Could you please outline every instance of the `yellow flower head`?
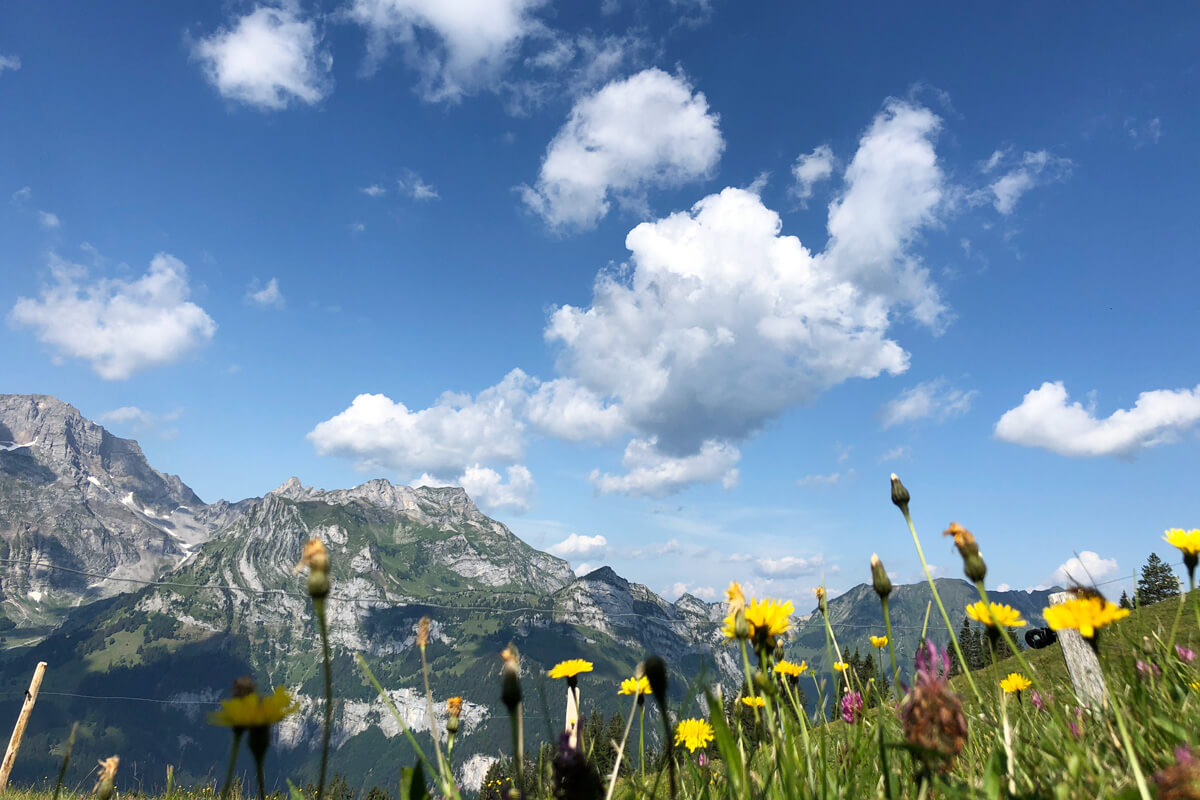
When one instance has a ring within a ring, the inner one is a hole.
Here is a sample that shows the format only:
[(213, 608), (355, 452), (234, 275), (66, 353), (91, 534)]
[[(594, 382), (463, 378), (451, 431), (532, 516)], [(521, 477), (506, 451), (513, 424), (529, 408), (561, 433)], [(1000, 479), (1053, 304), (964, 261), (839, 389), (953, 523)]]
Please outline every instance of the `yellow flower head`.
[(621, 695), (647, 695), (651, 693), (651, 689), (648, 679), (644, 676), (640, 678), (629, 678), (622, 681), (620, 689), (618, 693)]
[(849, 669), (850, 664), (840, 661), (836, 661), (833, 666), (834, 670), (838, 672), (844, 672)]
[(300, 708), (284, 687), (278, 687), (273, 695), (262, 697), (256, 694), (250, 694), (221, 701), (221, 711), (209, 713), (208, 720), (210, 724), (229, 727), (255, 727), (275, 724)]
[(736, 615), (737, 612), (745, 608), (745, 597), (739, 583), (735, 582), (731, 582), (725, 593), (726, 594), (730, 615)]
[(99, 781), (110, 780), (114, 780), (119, 763), (119, 756), (112, 756), (106, 759), (99, 760), (100, 771), (99, 776)]
[(306, 566), (315, 571), (326, 573), (329, 569), (329, 558), (328, 553), (322, 541), (315, 537), (308, 540), (303, 548), (301, 559), (294, 569), (297, 574)]
[(1019, 673), (1014, 673), (1009, 674), (1000, 684), (1005, 693), (1010, 693), (1019, 692), (1029, 688), (1033, 684), (1030, 680)]
[(1048, 607), (1042, 612), (1047, 624), (1052, 630), (1077, 629), (1085, 639), (1093, 639), (1097, 630), (1129, 615), (1130, 610), (1120, 608), (1116, 605), (1097, 595), (1088, 595), (1070, 599), (1060, 604)]
[(463, 701), (463, 697), (451, 697), (446, 700), (447, 708), (447, 712), (449, 716), (459, 716), (461, 713)]
[(886, 635), (884, 636), (870, 636), (870, 641), (873, 647), (880, 648), (886, 647), (888, 643), (888, 639)]
[(1179, 549), (1186, 555), (1197, 556), (1200, 552), (1200, 529), (1194, 529), (1186, 531), (1180, 527), (1166, 530), (1164, 538), (1169, 544)]
[(943, 532), (943, 535), (951, 536), (957, 549), (964, 558), (970, 555), (978, 555), (978, 545), (972, 533), (957, 522), (952, 522), (948, 528)]
[(548, 676), (552, 678), (573, 678), (584, 672), (589, 672), (593, 671), (593, 663), (580, 659), (572, 659), (559, 663), (548, 672)]
[(741, 697), (741, 702), (748, 707), (757, 708), (761, 708), (765, 706), (765, 699), (760, 696), (748, 697)]
[(773, 636), (778, 636), (786, 633), (790, 626), (790, 616), (794, 610), (793, 603), (789, 601), (781, 603), (773, 598), (760, 601), (753, 599), (746, 610), (746, 618), (751, 628), (751, 635), (756, 636), (760, 633), (760, 629), (765, 630), (766, 635)]
[(1200, 690), (1200, 681), (1193, 681), (1188, 685), (1194, 690)]
[(806, 671), (808, 667), (804, 660), (798, 664), (785, 660), (783, 660), (776, 663), (773, 668), (776, 673), (787, 675), (791, 677), (798, 677)]
[(993, 602), (987, 605), (982, 601), (978, 601), (966, 607), (966, 615), (971, 619), (988, 627), (994, 627), (998, 625), (1006, 628), (1019, 627), (1026, 625), (1019, 611), (1007, 605)]
[(679, 722), (676, 729), (674, 742), (676, 746), (683, 745), (691, 752), (704, 747), (715, 738), (713, 729), (707, 721), (699, 719), (687, 719)]
[(820, 586), (813, 589), (814, 594), (819, 603), (824, 600), (826, 596), (826, 592), (824, 586)]

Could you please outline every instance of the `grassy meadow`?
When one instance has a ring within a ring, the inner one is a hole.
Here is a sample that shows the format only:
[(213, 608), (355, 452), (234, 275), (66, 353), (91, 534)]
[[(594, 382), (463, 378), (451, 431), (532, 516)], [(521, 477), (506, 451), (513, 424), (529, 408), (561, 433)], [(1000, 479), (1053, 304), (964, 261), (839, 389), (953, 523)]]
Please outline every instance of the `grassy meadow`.
[[(1107, 688), (1107, 701), (1089, 704), (1076, 698), (1059, 643), (1034, 652), (1011, 646), (1028, 626), (1042, 623), (987, 600), (988, 575), (979, 542), (963, 527), (947, 529), (979, 594), (979, 606), (946, 608), (934, 588), (926, 639), (913, 664), (896, 663), (887, 604), (892, 587), (882, 563), (869, 561), (885, 624), (874, 639), (879, 674), (867, 677), (848, 668), (822, 592), (817, 596), (831, 669), (820, 674), (787, 657), (792, 601), (745, 598), (736, 582), (728, 590), (724, 636), (745, 674), (740, 688), (691, 684), (681, 705), (668, 690), (668, 666), (650, 653), (619, 688), (589, 680), (592, 664), (582, 658), (564, 661), (548, 673), (566, 687), (562, 734), (557, 741), (535, 741), (526, 728), (520, 652), (511, 645), (497, 658), (497, 712), (511, 720), (511, 748), (485, 777), (480, 798), (697, 799), (888, 798), (1125, 798), (1200, 799), (1200, 763), (1190, 750), (1200, 737), (1200, 599), (1195, 591), (1126, 613), (1091, 589), (1079, 588), (1046, 619), (1054, 629), (1077, 631), (1096, 653)], [(428, 712), (447, 711), (442, 737), (417, 739), (391, 708), (418, 759), (395, 765), (395, 784), (364, 793), (358, 800), (472, 797), (475, 793), (457, 786), (454, 745), (461, 699), (435, 697), (426, 689)], [(296, 710), (285, 689), (260, 695), (251, 684), (241, 684), (209, 721), (230, 730), (231, 755), (261, 764), (269, 757), (273, 726)], [(302, 560), (324, 649), (312, 658), (332, 696), (324, 599), (330, 590), (328, 554), (314, 539)], [(955, 635), (965, 613), (981, 623), (992, 652), (1006, 644), (1016, 653), (975, 671), (951, 675), (951, 654), (960, 648)], [(233, 780), (233, 762), (213, 769), (226, 780), (196, 787), (169, 787), (163, 800), (267, 796), (262, 786)], [(303, 787), (289, 786), (289, 800), (352, 800), (346, 779), (327, 770), (328, 716), (318, 780)], [(585, 725), (589, 696), (620, 691), (629, 713), (602, 730)], [(113, 763), (101, 768), (92, 796), (136, 795), (136, 785)], [(11, 789), (3, 797), (24, 800), (82, 796), (83, 787), (56, 787), (52, 777), (35, 789)], [(1192, 570), (1200, 546), (1200, 531), (1174, 531), (1169, 539)], [(924, 565), (921, 540), (908, 511), (908, 491), (895, 480), (892, 493)], [(416, 643), (428, 688), (428, 621), (423, 621)], [(357, 665), (390, 707), (389, 699), (361, 657)], [(1147, 550), (1163, 541), (1153, 533), (1146, 535)]]

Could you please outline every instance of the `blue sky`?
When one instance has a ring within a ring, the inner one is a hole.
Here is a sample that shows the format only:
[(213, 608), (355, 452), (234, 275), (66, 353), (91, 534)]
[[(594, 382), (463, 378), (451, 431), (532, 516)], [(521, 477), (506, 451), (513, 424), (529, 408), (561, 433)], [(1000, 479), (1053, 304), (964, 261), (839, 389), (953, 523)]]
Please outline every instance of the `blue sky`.
[(932, 563), (957, 575), (956, 556), (936, 534), (954, 519), (977, 533), (995, 585), (1044, 586), (1076, 554), (1100, 581), (1131, 575), (1170, 527), (1199, 525), (1200, 361), (1194, 353), (1200, 171), (1200, 14), (1186, 2), (1137, 11), (1111, 2), (1080, 12), (1025, 2), (994, 8), (617, 0), (569, 4), (547, 0), (347, 0), (331, 3), (9, 5), (0, 11), (0, 311), (0, 391), (52, 393), (142, 444), (155, 467), (179, 474), (206, 500), (261, 495), (294, 474), (320, 488), (348, 487), (368, 478), (464, 485), (482, 506), (531, 543), (586, 566), (605, 564), (672, 597), (687, 589), (712, 600), (732, 578), (760, 593), (800, 597), (824, 578), (835, 592), (865, 580), (872, 551), (903, 581), (919, 577), (911, 542), (886, 492), (890, 471), (905, 478)]

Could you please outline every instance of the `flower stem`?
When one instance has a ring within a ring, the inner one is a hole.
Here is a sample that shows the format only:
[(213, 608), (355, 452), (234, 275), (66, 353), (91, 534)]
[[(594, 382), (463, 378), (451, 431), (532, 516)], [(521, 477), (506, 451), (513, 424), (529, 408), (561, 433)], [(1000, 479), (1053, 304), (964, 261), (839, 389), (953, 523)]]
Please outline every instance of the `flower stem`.
[(900, 690), (899, 686), (900, 682), (895, 652), (888, 596), (881, 599), (883, 613), (888, 641), (888, 647), (893, 676), (893, 688), (896, 693), (898, 700)]
[(238, 754), (238, 750), (244, 731), (242, 728), (234, 728), (233, 733), (233, 742), (231, 750), (230, 758), (220, 796), (221, 800), (225, 800), (228, 796), (232, 783)]
[(58, 800), (60, 792), (68, 765), (71, 757), (79, 723), (75, 722), (72, 727), (64, 752), (63, 761), (59, 773), (54, 791), (52, 800)]
[(322, 642), (325, 698), (324, 730), (316, 800), (322, 800), (326, 781), (328, 758), (331, 738), (333, 710), (331, 660), (324, 598), (313, 597), (313, 603), (317, 618)]
[(256, 764), (256, 772), (258, 791), (259, 800), (265, 800), (266, 796), (265, 791), (265, 781), (263, 759), (257, 759)]
[[(965, 666), (967, 663), (939, 593), (936, 587), (908, 509), (906, 507), (901, 510), (913, 538), (916, 549), (933, 596), (948, 632), (954, 649), (960, 664)], [(984, 702), (969, 670), (964, 669), (963, 673), (978, 703), (983, 706)]]

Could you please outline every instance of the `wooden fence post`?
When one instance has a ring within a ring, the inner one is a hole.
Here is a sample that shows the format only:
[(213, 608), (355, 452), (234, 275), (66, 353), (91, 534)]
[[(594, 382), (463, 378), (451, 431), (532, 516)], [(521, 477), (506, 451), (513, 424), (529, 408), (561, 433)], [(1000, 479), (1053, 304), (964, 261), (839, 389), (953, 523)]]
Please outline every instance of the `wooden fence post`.
[(3, 761), (0, 765), (0, 793), (5, 790), (29, 719), (31, 715), (44, 675), (47, 666), (47, 662), (38, 662), (30, 686), (25, 695), (24, 703), (15, 726)]
[[(1102, 709), (1107, 703), (1108, 696), (1106, 684), (1096, 654), (1080, 634), (1078, 630), (1064, 629), (1057, 632), (1058, 638), (1075, 693), (1081, 705), (1091, 709)], [(1062, 604), (1073, 596), (1067, 591), (1049, 595), (1050, 605)]]

